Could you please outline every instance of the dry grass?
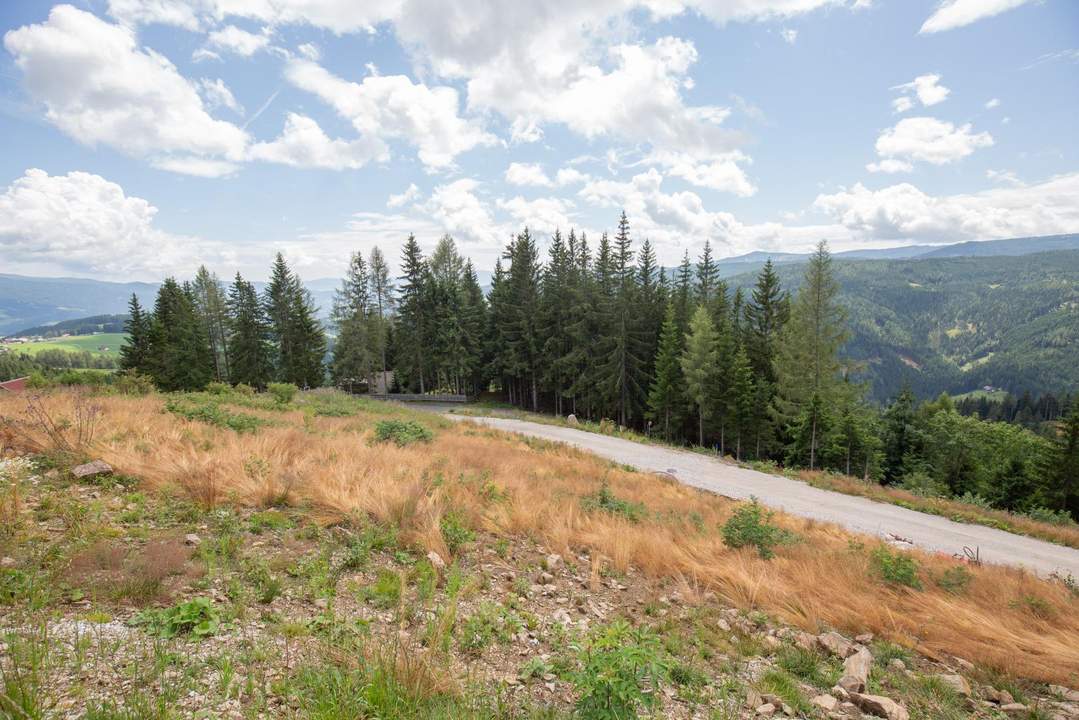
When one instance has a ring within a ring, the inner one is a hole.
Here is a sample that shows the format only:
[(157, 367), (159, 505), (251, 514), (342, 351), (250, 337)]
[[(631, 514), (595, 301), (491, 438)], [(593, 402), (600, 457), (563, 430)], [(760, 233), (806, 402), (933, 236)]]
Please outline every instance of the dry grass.
[[(434, 442), (406, 447), (368, 444), (375, 413), (342, 418), (304, 418), (301, 412), (274, 413), (277, 424), (252, 434), (238, 434), (186, 421), (162, 412), (160, 397), (102, 399), (101, 430), (89, 450), (126, 474), (137, 477), (150, 488), (183, 488), (199, 501), (261, 504), (284, 493), (292, 503), (309, 504), (329, 521), (360, 515), (397, 525), (406, 542), (449, 556), (439, 522), (450, 508), (476, 528), (499, 534), (530, 534), (556, 550), (587, 549), (615, 570), (633, 565), (649, 575), (682, 583), (688, 597), (711, 590), (738, 607), (757, 608), (813, 632), (828, 625), (849, 633), (870, 631), (933, 656), (953, 654), (1026, 678), (1075, 685), (1079, 677), (1079, 601), (1060, 583), (1046, 583), (1023, 571), (997, 567), (971, 568), (972, 578), (964, 594), (949, 594), (932, 581), (956, 562), (917, 552), (925, 591), (888, 587), (873, 579), (868, 552), (876, 541), (853, 535), (833, 526), (776, 514), (777, 522), (800, 535), (800, 542), (781, 548), (773, 561), (761, 560), (752, 549), (733, 551), (724, 546), (718, 528), (731, 514), (735, 503), (654, 476), (628, 472), (568, 447), (531, 442), (469, 424), (451, 425), (432, 416), (416, 416), (437, 429)], [(636, 524), (614, 514), (584, 511), (579, 498), (597, 490), (605, 481), (618, 498), (646, 505), (649, 516)], [(72, 411), (72, 398), (59, 393), (45, 399), (50, 412), (59, 417)], [(0, 397), (0, 415), (18, 412), (18, 400)]]

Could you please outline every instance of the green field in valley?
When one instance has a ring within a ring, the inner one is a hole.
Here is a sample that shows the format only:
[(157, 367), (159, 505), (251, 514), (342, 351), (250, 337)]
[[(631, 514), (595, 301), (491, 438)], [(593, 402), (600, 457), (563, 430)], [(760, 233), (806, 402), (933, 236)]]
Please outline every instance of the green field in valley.
[(17, 351), (35, 355), (45, 350), (60, 350), (77, 352), (88, 351), (94, 354), (117, 357), (126, 334), (122, 333), (101, 333), (103, 334), (74, 336), (59, 338), (52, 338), (43, 341), (21, 344), (14, 347)]

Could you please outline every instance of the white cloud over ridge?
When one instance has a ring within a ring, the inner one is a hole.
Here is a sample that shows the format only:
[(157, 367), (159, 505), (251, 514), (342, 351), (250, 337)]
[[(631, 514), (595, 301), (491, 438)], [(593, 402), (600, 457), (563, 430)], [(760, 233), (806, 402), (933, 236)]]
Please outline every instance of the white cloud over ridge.
[(868, 171), (890, 173), (912, 171), (914, 161), (927, 162), (934, 165), (942, 165), (954, 162), (970, 155), (977, 149), (993, 145), (993, 137), (987, 132), (973, 133), (970, 123), (957, 127), (948, 122), (929, 117), (914, 117), (901, 120), (894, 126), (883, 131), (876, 141), (876, 151), (881, 160), (867, 165)]

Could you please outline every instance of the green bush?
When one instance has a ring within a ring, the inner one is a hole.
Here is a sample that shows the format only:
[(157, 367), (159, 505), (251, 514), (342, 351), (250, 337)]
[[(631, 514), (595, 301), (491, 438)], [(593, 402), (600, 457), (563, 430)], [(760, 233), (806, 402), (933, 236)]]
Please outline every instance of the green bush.
[(243, 396), (249, 397), (255, 395), (255, 389), (249, 385), (243, 383), (239, 383), (232, 389), (237, 393)]
[(172, 413), (193, 421), (197, 421), (233, 430), (238, 433), (253, 432), (266, 423), (263, 419), (250, 415), (232, 412), (219, 406), (215, 401), (209, 400), (202, 401), (180, 395), (171, 397), (166, 401), (165, 409)]
[(613, 493), (605, 481), (597, 493), (583, 497), (581, 502), (583, 508), (587, 511), (603, 511), (615, 515), (621, 516), (634, 523), (638, 522), (647, 515), (647, 511), (643, 504), (620, 499)]
[(232, 388), (227, 384), (222, 382), (212, 381), (205, 386), (205, 392), (215, 395), (228, 395)]
[(294, 398), (298, 391), (297, 386), (291, 383), (270, 383), (266, 389), (273, 397), (278, 404), (285, 405), (289, 404)]
[(595, 628), (578, 651), (579, 668), (570, 675), (578, 693), (577, 708), (580, 717), (586, 720), (621, 720), (638, 717), (638, 708), (651, 709), (656, 706), (663, 685), (669, 677), (669, 665), (662, 653), (661, 644), (657, 636), (645, 628), (632, 629), (625, 621), (617, 621), (609, 625)]
[(433, 438), (431, 431), (414, 421), (386, 420), (377, 422), (375, 429), (375, 441), (380, 443), (390, 441), (394, 442), (397, 446), (402, 447), (418, 442), (430, 442)]
[(871, 555), (871, 562), (874, 569), (881, 579), (888, 583), (909, 587), (914, 589), (921, 590), (923, 586), (918, 578), (918, 563), (914, 557), (901, 551), (891, 551), (886, 547), (882, 546), (875, 549)]
[(1038, 521), (1061, 526), (1076, 525), (1075, 521), (1068, 512), (1067, 510), (1055, 510), (1040, 506), (1036, 506), (1029, 509), (1025, 514), (1029, 518)]
[(126, 370), (114, 375), (112, 386), (115, 391), (121, 394), (142, 396), (151, 393), (155, 388), (152, 378), (146, 375), (141, 374), (134, 370)]
[(915, 471), (904, 476), (899, 484), (900, 488), (920, 497), (931, 498), (936, 498), (947, 497), (949, 493), (947, 486), (940, 483), (935, 480), (926, 473), (921, 471)]
[(795, 535), (769, 522), (775, 513), (764, 509), (756, 499), (752, 498), (750, 502), (739, 506), (723, 526), (722, 531), (724, 543), (729, 547), (736, 549), (749, 546), (755, 547), (761, 558), (768, 559), (774, 557), (774, 547), (792, 542)]
[(962, 566), (954, 566), (941, 573), (935, 580), (937, 586), (946, 591), (953, 594), (962, 594), (966, 589), (972, 579), (972, 575), (969, 570)]
[(204, 638), (216, 634), (221, 624), (219, 614), (208, 597), (198, 597), (170, 608), (147, 610), (140, 613), (132, 620), (133, 624), (146, 626), (149, 631), (163, 638), (171, 638), (182, 635), (190, 635), (196, 638)]
[(443, 538), (450, 552), (455, 555), (465, 545), (474, 540), (475, 534), (467, 525), (463, 517), (458, 512), (451, 510), (443, 515), (440, 521), (440, 527)]

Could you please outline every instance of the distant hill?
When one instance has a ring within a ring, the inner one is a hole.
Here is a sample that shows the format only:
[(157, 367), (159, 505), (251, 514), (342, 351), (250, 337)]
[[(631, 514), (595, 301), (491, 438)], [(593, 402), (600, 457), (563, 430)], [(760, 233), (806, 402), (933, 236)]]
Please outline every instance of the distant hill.
[(106, 314), (57, 322), (23, 329), (8, 335), (14, 337), (37, 337), (52, 338), (67, 334), (75, 336), (90, 335), (94, 333), (124, 333), (124, 324), (130, 316), (126, 314)]
[[(873, 397), (881, 401), (893, 395), (906, 383), (923, 398), (943, 392), (959, 394), (988, 385), (1013, 392), (1079, 391), (1079, 249), (1018, 256), (986, 255), (895, 260), (856, 260), (837, 258), (836, 265), (843, 303), (849, 308), (852, 336), (846, 350), (847, 356), (864, 364), (863, 377), (870, 383)], [(801, 280), (802, 264), (783, 263), (776, 268), (785, 286), (793, 289)], [(731, 279), (731, 286), (749, 288), (755, 280), (755, 271)]]

